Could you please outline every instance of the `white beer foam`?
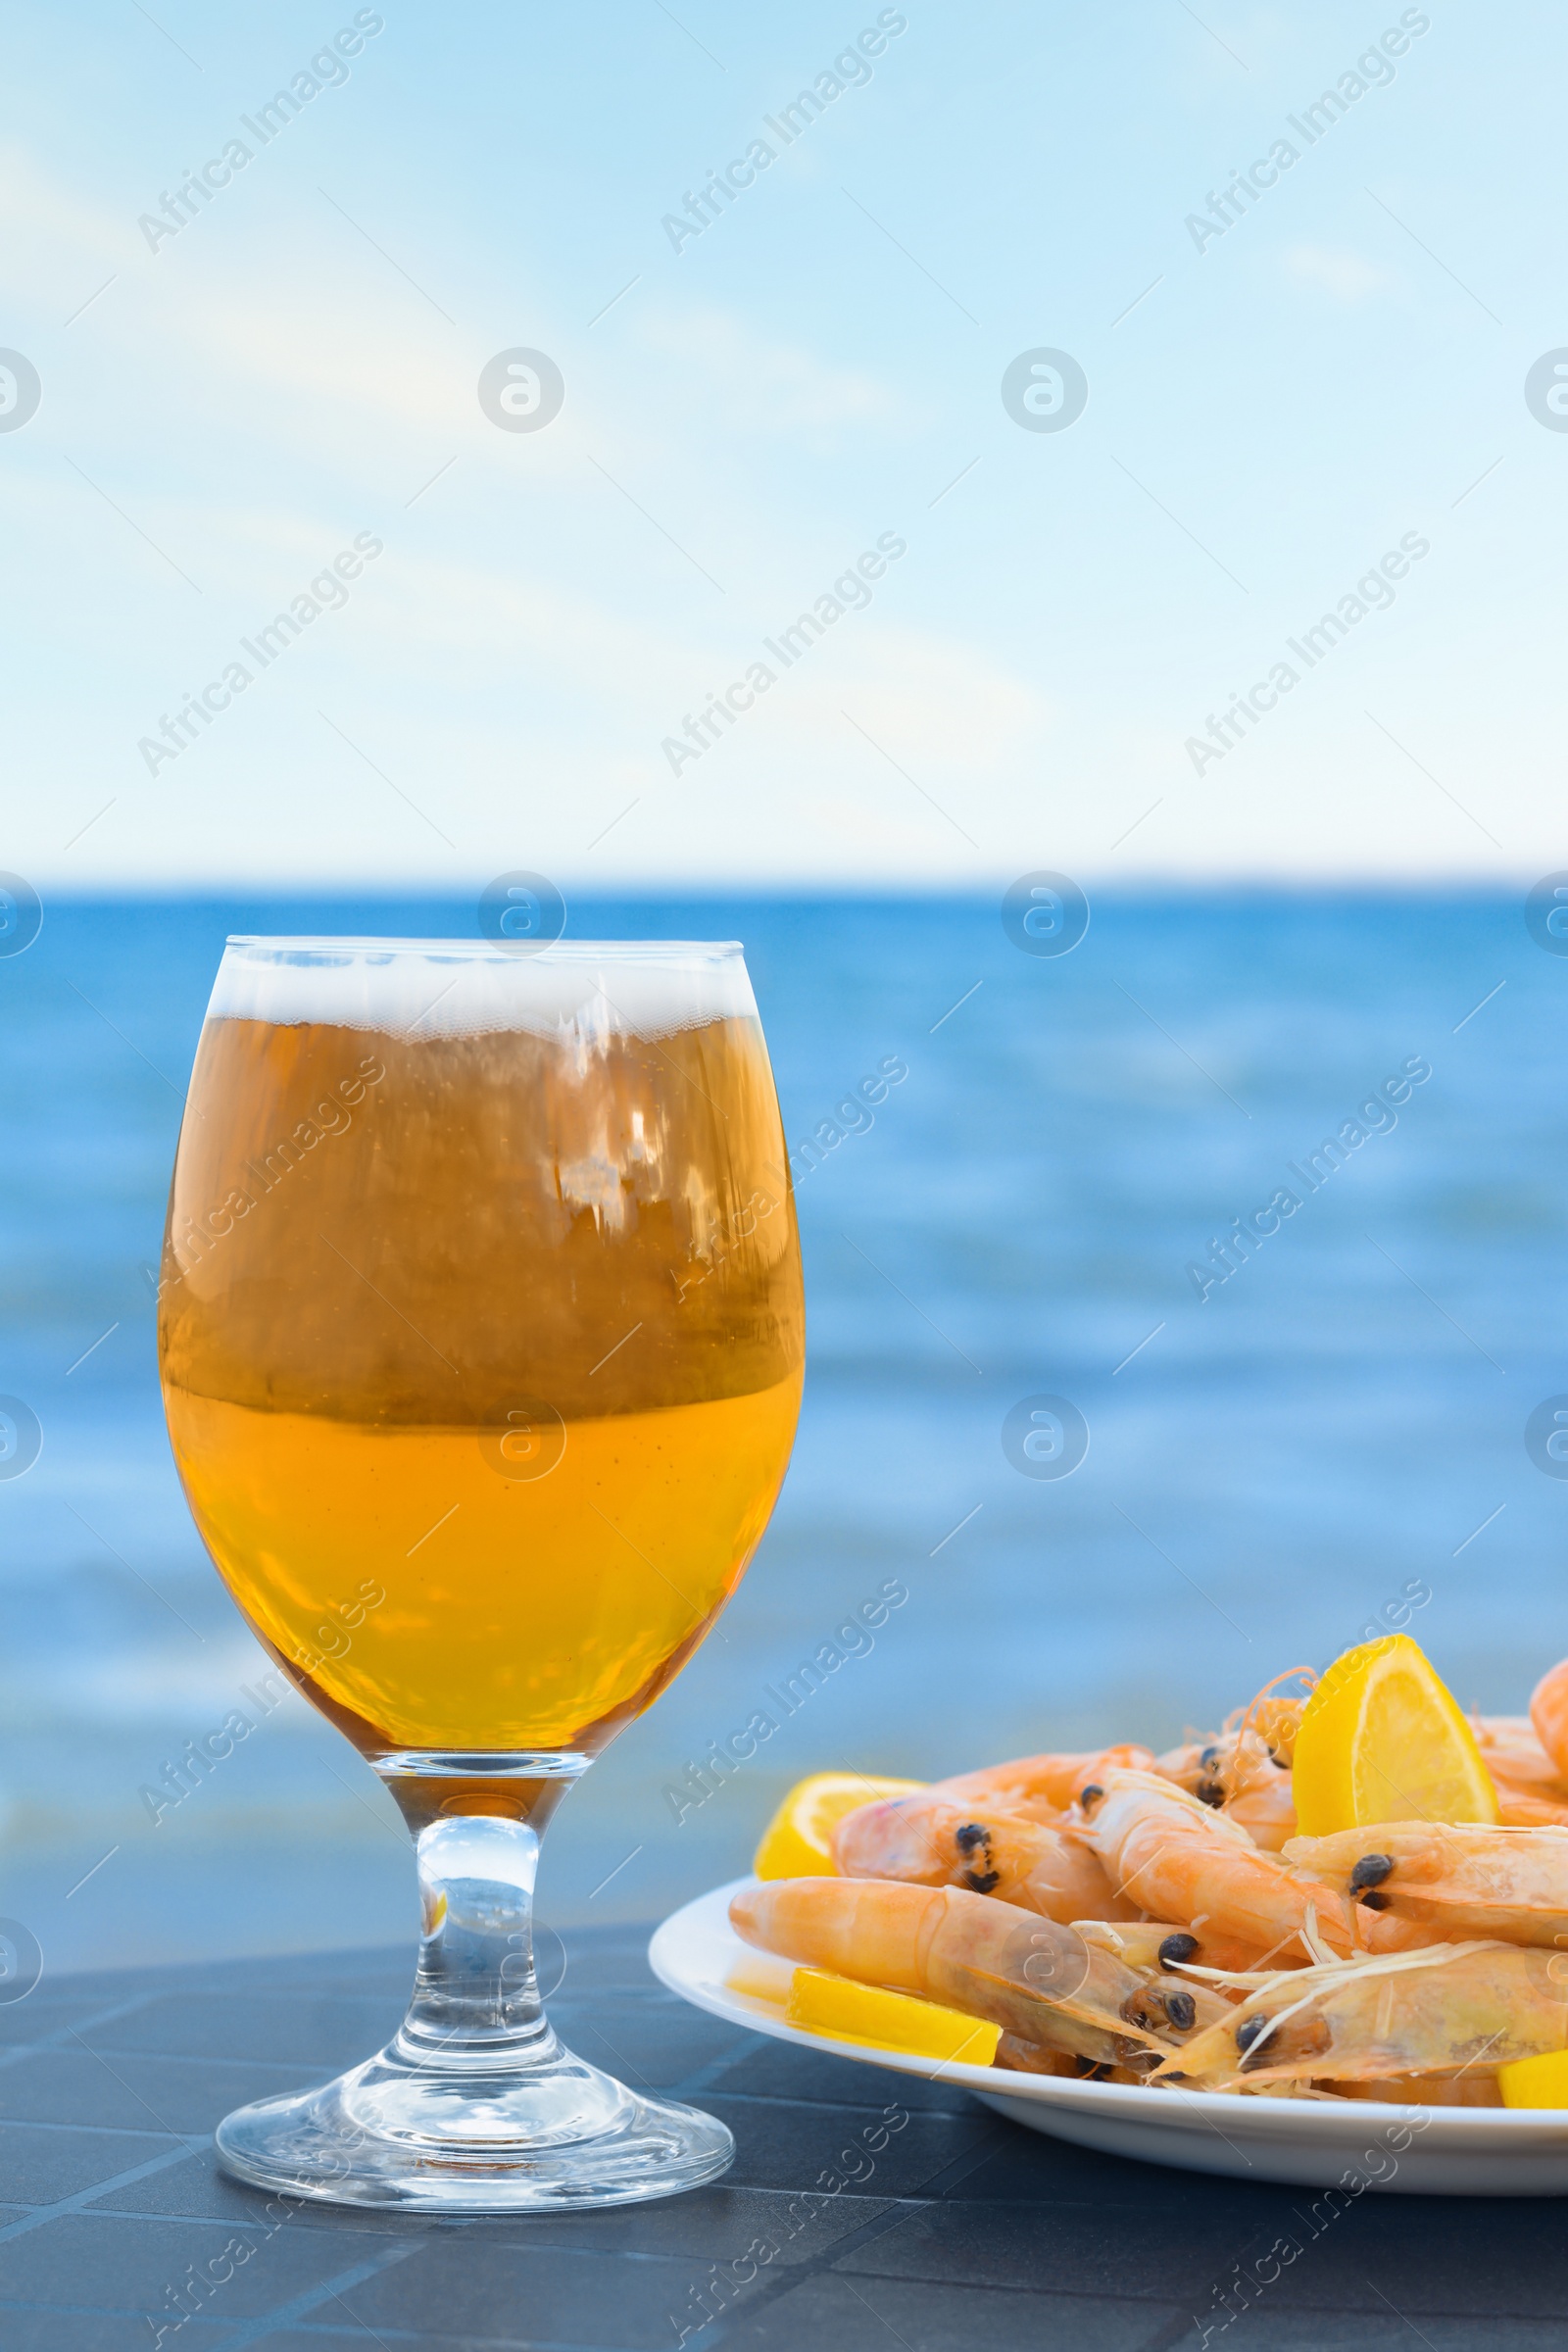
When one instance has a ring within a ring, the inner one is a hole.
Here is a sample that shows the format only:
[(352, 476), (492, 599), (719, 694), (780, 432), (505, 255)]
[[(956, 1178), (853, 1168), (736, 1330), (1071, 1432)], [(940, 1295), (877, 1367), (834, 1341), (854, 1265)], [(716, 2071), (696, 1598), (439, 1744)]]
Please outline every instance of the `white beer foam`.
[(382, 1032), (407, 1040), (525, 1031), (541, 1035), (655, 1037), (727, 1018), (757, 1016), (755, 999), (739, 943), (559, 941), (530, 954), (486, 941), (238, 937), (227, 943), (208, 1009), (208, 1018), (247, 1018), (281, 1025), (310, 1023)]

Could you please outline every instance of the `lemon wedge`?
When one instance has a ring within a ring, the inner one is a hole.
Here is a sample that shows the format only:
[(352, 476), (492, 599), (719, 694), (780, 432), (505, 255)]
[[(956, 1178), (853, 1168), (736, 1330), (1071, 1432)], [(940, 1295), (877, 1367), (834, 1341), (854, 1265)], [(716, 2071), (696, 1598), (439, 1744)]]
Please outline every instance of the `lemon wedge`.
[(1510, 2108), (1568, 2109), (1568, 2049), (1544, 2054), (1502, 2065), (1497, 2070), (1497, 2080), (1504, 2106)]
[(1001, 2033), (999, 2026), (913, 1996), (872, 1987), (811, 1968), (796, 1969), (786, 2012), (787, 2023), (829, 2037), (939, 2060), (988, 2066), (993, 2062)]
[(1310, 1838), (1388, 1821), (1421, 1819), (1449, 1823), (1497, 1823), (1497, 1796), (1467, 1720), (1418, 1645), (1405, 1635), (1395, 1635), (1349, 1649), (1329, 1669), (1308, 1699), (1295, 1739), (1293, 1788), (1299, 1833)]
[(864, 1777), (850, 1773), (822, 1773), (802, 1781), (791, 1789), (763, 1834), (754, 1861), (754, 1873), (763, 1881), (814, 1875), (836, 1875), (829, 1840), (832, 1828), (849, 1813), (873, 1800), (916, 1792), (925, 1784), (902, 1779)]

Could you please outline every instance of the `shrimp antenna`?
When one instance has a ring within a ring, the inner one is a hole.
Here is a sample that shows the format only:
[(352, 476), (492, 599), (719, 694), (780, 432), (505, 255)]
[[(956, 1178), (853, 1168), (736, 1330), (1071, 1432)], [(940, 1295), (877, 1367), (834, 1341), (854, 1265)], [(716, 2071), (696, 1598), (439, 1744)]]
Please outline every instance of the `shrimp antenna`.
[(1282, 1671), (1272, 1678), (1259, 1689), (1245, 1708), (1234, 1712), (1226, 1721), (1226, 1729), (1234, 1727), (1241, 1733), (1253, 1727), (1254, 1719), (1271, 1695), (1279, 1691), (1281, 1686), (1299, 1680), (1307, 1687), (1303, 1696), (1314, 1688), (1319, 1678), (1316, 1669), (1305, 1665)]

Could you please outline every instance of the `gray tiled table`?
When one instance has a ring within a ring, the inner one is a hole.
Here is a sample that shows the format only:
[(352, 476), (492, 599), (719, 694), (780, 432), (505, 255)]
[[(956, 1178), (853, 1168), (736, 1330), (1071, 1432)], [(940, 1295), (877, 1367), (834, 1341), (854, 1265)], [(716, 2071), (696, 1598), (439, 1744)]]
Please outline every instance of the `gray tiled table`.
[(688, 2009), (649, 1977), (643, 1933), (615, 1929), (568, 1935), (569, 1965), (551, 2011), (575, 2046), (632, 2081), (700, 2100), (733, 2126), (740, 2154), (721, 2185), (656, 2205), (555, 2219), (414, 2222), (354, 2211), (272, 2205), (215, 2172), (210, 2132), (229, 2105), (311, 2082), (370, 2051), (395, 2026), (411, 1975), (409, 1955), (372, 1953), (45, 1982), (25, 2002), (0, 2010), (0, 2352), (152, 2352), (162, 2325), (164, 2352), (501, 2352), (501, 2347), (654, 2349), (732, 2345), (746, 2352), (1195, 2352), (1203, 2341), (1255, 2352), (1540, 2352), (1568, 2345), (1568, 2217), (1556, 2201), (1364, 2197), (1310, 2242), (1245, 2319), (1220, 2331), (1216, 2290), (1284, 2233), (1305, 2241), (1303, 2192), (1207, 2179), (1098, 2156), (1011, 2127), (956, 2091), (773, 2044)]

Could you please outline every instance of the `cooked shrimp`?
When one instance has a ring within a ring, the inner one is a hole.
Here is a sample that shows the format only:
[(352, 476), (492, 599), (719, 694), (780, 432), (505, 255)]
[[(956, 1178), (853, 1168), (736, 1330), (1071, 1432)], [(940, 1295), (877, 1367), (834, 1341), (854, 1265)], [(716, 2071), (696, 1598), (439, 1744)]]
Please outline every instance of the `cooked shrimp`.
[(1485, 1764), (1494, 1781), (1504, 1781), (1516, 1788), (1551, 1798), (1568, 1800), (1568, 1783), (1544, 1745), (1529, 1717), (1475, 1716), (1470, 1719)]
[(1119, 2066), (1093, 2062), (1065, 2051), (1032, 2043), (1011, 2033), (1002, 2034), (992, 2063), (998, 2069), (1082, 2080), (1086, 2079), (1139, 2084), (1148, 2082), (1149, 2052), (1140, 2052), (1137, 2064)]
[(1152, 1751), (1133, 1742), (1098, 1750), (1042, 1753), (953, 1777), (935, 1786), (941, 1793), (968, 1806), (996, 1806), (1012, 1812), (1039, 1802), (1062, 1815), (1074, 1804), (1079, 1789), (1102, 1768), (1130, 1767), (1149, 1770), (1154, 1765)]
[(1494, 1941), (1476, 1941), (1318, 1967), (1265, 1983), (1164, 2066), (1155, 2081), (1176, 2078), (1207, 2087), (1250, 2088), (1294, 2081), (1351, 2082), (1434, 2074), (1456, 2075), (1568, 2047), (1568, 1986), (1555, 1982), (1547, 1954)]
[(1141, 1970), (1163, 1968), (1167, 1963), (1161, 1948), (1175, 1936), (1181, 1947), (1172, 1957), (1189, 1962), (1196, 1956), (1184, 1947), (1195, 1939), (1170, 1923), (1138, 1919), (1127, 1922), (1110, 1923), (1097, 1918), (1070, 1922), (1085, 1940), (1106, 1950), (1128, 1966)]
[(1381, 1824), (1314, 1838), (1298, 1837), (1285, 1848), (1289, 1866), (1389, 1915), (1417, 1923), (1443, 1936), (1487, 1936), (1514, 1943), (1548, 1946), (1568, 1939), (1568, 1828), (1410, 1822)]
[(1568, 1658), (1548, 1671), (1537, 1686), (1530, 1702), (1530, 1721), (1541, 1743), (1561, 1775), (1568, 1776)]
[(1297, 1668), (1273, 1678), (1238, 1715), (1227, 1719), (1227, 1727), (1251, 1733), (1265, 1744), (1275, 1762), (1287, 1772), (1293, 1763), (1296, 1737), (1306, 1702), (1305, 1695), (1287, 1695), (1279, 1689), (1282, 1684), (1301, 1680), (1310, 1688), (1317, 1678), (1310, 1669)]
[(1136, 1971), (1068, 1928), (960, 1889), (821, 1877), (765, 1883), (746, 1888), (732, 1898), (729, 1917), (739, 1935), (763, 1949), (868, 1984), (919, 1995), (991, 2021), (1030, 2043), (1112, 2066), (1174, 2054), (1184, 2035), (1223, 2015), (1226, 2004), (1206, 1989)]
[[(1218, 1734), (1184, 1742), (1155, 1756), (1152, 1767), (1158, 1775), (1195, 1795), (1201, 1793), (1201, 1800), (1217, 1809), (1222, 1806), (1226, 1791), (1219, 1776), (1226, 1757), (1228, 1742)], [(1099, 1776), (1086, 1773), (1085, 1783), (1094, 1783)], [(1151, 1769), (1134, 1765), (1132, 1769)]]
[(1257, 1846), (1276, 1852), (1295, 1832), (1297, 1823), (1289, 1765), (1261, 1735), (1245, 1725), (1165, 1752), (1154, 1760), (1157, 1773), (1243, 1824)]
[(1224, 1729), (1167, 1752), (1156, 1760), (1156, 1769), (1199, 1794), (1205, 1780), (1215, 1785), (1217, 1793), (1205, 1795), (1204, 1801), (1217, 1805), (1258, 1778), (1290, 1773), (1298, 1729), (1306, 1702), (1303, 1697), (1284, 1694), (1279, 1686), (1304, 1679), (1309, 1686), (1314, 1679), (1309, 1668), (1297, 1668), (1272, 1678), (1246, 1707), (1235, 1710), (1226, 1718)]
[[(1205, 1928), (1199, 1934), (1168, 1921), (1134, 1920), (1130, 1922), (1081, 1919), (1070, 1922), (1084, 1938), (1108, 1950), (1135, 1969), (1172, 1972), (1179, 1975), (1190, 1969), (1226, 1973), (1253, 1968), (1261, 1956), (1256, 1947)], [(1288, 1952), (1276, 1955), (1272, 1965), (1295, 1966), (1298, 1957)], [(1301, 1951), (1299, 1960), (1310, 1956)]]
[[(1120, 1893), (1138, 1901), (1146, 1911), (1200, 1929), (1212, 1928), (1260, 1954), (1308, 1929), (1311, 1912), (1324, 1944), (1348, 1952), (1356, 1940), (1348, 1907), (1336, 1890), (1255, 1846), (1243, 1826), (1153, 1774), (1120, 1769), (1080, 1793), (1087, 1835)], [(1360, 1925), (1364, 1941), (1384, 1949), (1412, 1938), (1392, 1921), (1375, 1919)]]
[(1506, 1827), (1568, 1827), (1568, 1802), (1544, 1796), (1533, 1790), (1523, 1789), (1494, 1775), (1498, 1801), (1499, 1822)]
[(1065, 1829), (1011, 1812), (955, 1802), (941, 1786), (895, 1799), (874, 1801), (846, 1816), (830, 1835), (836, 1869), (846, 1877), (962, 1887), (1066, 1924), (1080, 1917), (1133, 1918), (1137, 1907), (1118, 1899), (1098, 1858), (1076, 1829)]
[(1568, 1826), (1568, 1786), (1527, 1717), (1486, 1717), (1477, 1715), (1470, 1718), (1482, 1756), (1497, 1792), (1500, 1822), (1509, 1827)]
[(1277, 1854), (1296, 1834), (1298, 1825), (1290, 1776), (1274, 1774), (1268, 1781), (1256, 1780), (1226, 1801), (1225, 1814), (1245, 1827), (1257, 1847)]
[(1475, 1717), (1471, 1718), (1480, 1751), (1497, 1792), (1501, 1823), (1516, 1827), (1568, 1826), (1568, 1786), (1527, 1717)]

